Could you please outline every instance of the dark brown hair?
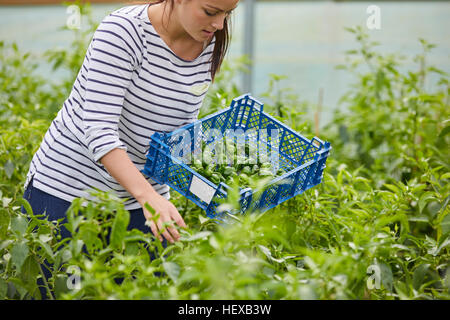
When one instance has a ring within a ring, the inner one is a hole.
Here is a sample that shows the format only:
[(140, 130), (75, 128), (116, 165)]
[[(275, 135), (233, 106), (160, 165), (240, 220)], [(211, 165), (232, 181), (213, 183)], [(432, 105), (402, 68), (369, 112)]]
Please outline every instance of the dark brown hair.
[[(215, 31), (215, 43), (213, 53), (211, 59), (211, 69), (210, 69), (212, 80), (213, 82), (217, 72), (218, 72), (223, 61), (229, 46), (231, 39), (231, 24), (230, 17), (231, 16), (227, 15), (224, 20), (223, 29)], [(173, 8), (173, 0), (165, 0), (143, 1), (134, 1), (132, 0), (127, 2), (130, 4), (156, 4), (164, 2), (169, 2), (170, 10), (174, 9)]]

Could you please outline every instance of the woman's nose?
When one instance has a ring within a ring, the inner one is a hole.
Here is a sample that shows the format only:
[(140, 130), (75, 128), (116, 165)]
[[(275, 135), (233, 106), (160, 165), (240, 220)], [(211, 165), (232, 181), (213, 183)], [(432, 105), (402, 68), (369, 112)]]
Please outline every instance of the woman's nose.
[(222, 30), (224, 25), (224, 23), (225, 15), (218, 15), (214, 21), (213, 20), (212, 27), (217, 30)]

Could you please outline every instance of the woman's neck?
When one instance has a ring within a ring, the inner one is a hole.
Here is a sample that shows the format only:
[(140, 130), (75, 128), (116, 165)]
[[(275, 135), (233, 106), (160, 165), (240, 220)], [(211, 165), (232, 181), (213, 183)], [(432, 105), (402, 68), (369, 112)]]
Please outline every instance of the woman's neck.
[(170, 8), (167, 2), (163, 2), (153, 5), (149, 6), (148, 14), (149, 18), (159, 35), (163, 37), (167, 44), (172, 44), (176, 42), (188, 42), (193, 40), (191, 36), (186, 32), (178, 21), (177, 17), (177, 13), (175, 8)]
[(201, 43), (192, 38), (184, 29), (178, 21), (176, 8), (170, 8), (166, 2), (148, 6), (148, 16), (153, 26), (162, 39), (170, 48), (178, 56), (186, 60), (193, 60), (203, 51), (207, 44), (208, 43)]

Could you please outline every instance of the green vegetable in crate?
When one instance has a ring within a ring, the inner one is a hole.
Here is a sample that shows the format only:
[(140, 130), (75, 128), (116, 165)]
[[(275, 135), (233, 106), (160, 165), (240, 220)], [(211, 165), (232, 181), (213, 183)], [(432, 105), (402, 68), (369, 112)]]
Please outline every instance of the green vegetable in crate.
[(238, 176), (238, 180), (240, 184), (244, 187), (247, 187), (249, 184), (249, 179), (247, 175), (245, 174), (241, 174)]
[(251, 175), (252, 173), (250, 166), (246, 166), (242, 169), (241, 173), (243, 173), (247, 175)]
[(230, 166), (226, 166), (223, 170), (222, 172), (224, 176), (229, 176), (233, 174), (233, 173), (236, 174), (235, 170), (236, 169)]
[(222, 179), (221, 180), (221, 175), (217, 174), (218, 173), (213, 173), (210, 178), (210, 179), (213, 183), (218, 184), (220, 183)]
[(273, 174), (269, 169), (263, 168), (260, 170), (259, 171), (259, 175), (262, 176), (273, 176)]
[[(250, 154), (250, 146), (246, 143), (243, 151), (242, 145), (237, 145), (231, 138), (224, 137), (224, 150), (221, 145), (216, 144), (215, 148), (208, 149), (205, 156), (200, 162), (198, 159), (193, 163), (192, 168), (207, 179), (215, 184), (224, 183), (228, 185), (233, 185), (236, 181), (243, 188), (249, 187), (253, 189), (259, 186), (257, 181), (270, 181), (273, 177), (282, 175), (286, 172), (283, 168), (279, 168), (275, 174), (270, 162), (261, 163), (259, 159), (255, 163), (251, 163)], [(208, 146), (203, 140), (201, 146), (203, 153)], [(215, 158), (215, 151), (220, 157)], [(219, 160), (219, 163), (213, 163), (214, 160)], [(241, 153), (238, 156), (236, 150)], [(244, 150), (244, 155), (241, 154)]]

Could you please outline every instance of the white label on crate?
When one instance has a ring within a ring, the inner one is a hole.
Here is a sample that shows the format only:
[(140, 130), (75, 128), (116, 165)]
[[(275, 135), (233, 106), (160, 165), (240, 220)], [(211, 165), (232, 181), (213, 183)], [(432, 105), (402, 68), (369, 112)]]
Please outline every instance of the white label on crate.
[(215, 189), (194, 175), (189, 189), (190, 192), (198, 197), (203, 201), (209, 204), (213, 197), (215, 192)]

